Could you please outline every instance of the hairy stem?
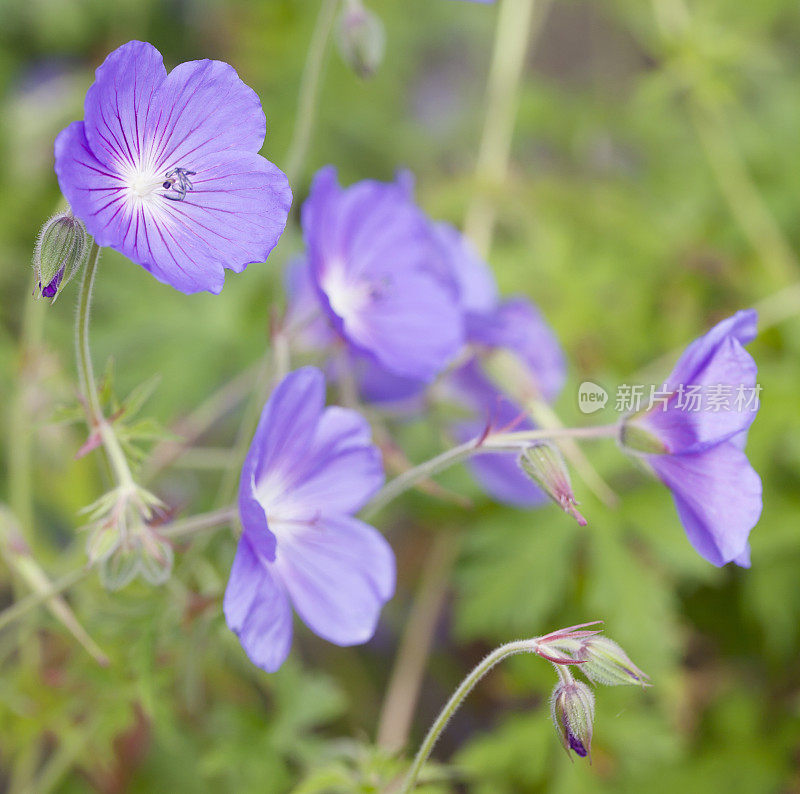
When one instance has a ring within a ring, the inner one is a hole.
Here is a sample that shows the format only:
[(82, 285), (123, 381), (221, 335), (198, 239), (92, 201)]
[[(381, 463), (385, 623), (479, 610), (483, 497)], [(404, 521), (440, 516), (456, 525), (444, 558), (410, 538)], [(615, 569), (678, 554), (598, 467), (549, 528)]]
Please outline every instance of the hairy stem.
[(236, 520), (238, 514), (235, 504), (227, 507), (174, 522), (164, 527), (159, 529), (159, 535), (172, 539), (183, 537), (228, 524)]
[(409, 794), (414, 788), (421, 770), (431, 753), (442, 732), (451, 718), (474, 687), (493, 667), (509, 656), (521, 653), (535, 653), (537, 646), (537, 639), (511, 642), (498, 648), (483, 659), (465, 678), (448, 701), (428, 731), (414, 759), (399, 794)]
[(420, 482), (476, 454), (497, 453), (506, 453), (520, 451), (532, 442), (537, 441), (580, 438), (587, 439), (607, 438), (614, 437), (618, 431), (617, 424), (585, 428), (559, 428), (491, 434), (483, 438), (476, 438), (452, 448), (397, 476), (376, 493), (363, 510), (363, 518), (369, 519), (390, 502)]
[(90, 348), (89, 335), (92, 295), (99, 260), (100, 248), (93, 240), (83, 273), (76, 317), (76, 354), (80, 388), (90, 434), (97, 434), (106, 453), (115, 481), (118, 486), (132, 489), (136, 487), (126, 457), (113, 429), (104, 417), (97, 390)]

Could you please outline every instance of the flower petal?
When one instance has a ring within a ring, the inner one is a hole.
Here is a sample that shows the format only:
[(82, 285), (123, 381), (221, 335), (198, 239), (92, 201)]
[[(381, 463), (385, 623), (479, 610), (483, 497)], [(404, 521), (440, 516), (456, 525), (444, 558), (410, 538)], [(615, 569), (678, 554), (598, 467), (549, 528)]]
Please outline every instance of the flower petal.
[(354, 518), (343, 516), (324, 516), (315, 525), (302, 528), (281, 539), (276, 564), (298, 614), (317, 635), (335, 644), (345, 646), (363, 643), (373, 636), (382, 606), (394, 594), (395, 578), (395, 562), (391, 547), (374, 528)]
[(296, 518), (322, 513), (350, 514), (360, 509), (383, 484), (384, 476), (381, 453), (371, 441), (371, 430), (367, 421), (355, 411), (338, 407), (329, 407), (322, 414), (315, 438), (302, 465), (298, 467), (295, 484), (284, 500), (279, 500), (275, 505), (276, 512), (282, 516), (291, 515)]
[(447, 223), (435, 223), (433, 227), (434, 234), (443, 251), (445, 260), (456, 281), (461, 307), (466, 313), (484, 313), (493, 311), (497, 305), (499, 298), (497, 285), (493, 273), (485, 261), (480, 257), (467, 237)]
[(128, 168), (138, 168), (142, 155), (151, 145), (151, 130), (154, 120), (150, 114), (160, 112), (153, 99), (159, 87), (167, 77), (161, 53), (148, 42), (131, 41), (110, 53), (96, 72), (96, 80), (87, 92), (84, 105), (85, 113), (86, 136), (92, 151), (98, 159), (118, 172)]
[(245, 535), (240, 540), (225, 594), (223, 608), (227, 624), (238, 637), (249, 658), (258, 666), (268, 672), (274, 672), (279, 668), (288, 655), (292, 639), (292, 618), (290, 604), (283, 586), (270, 569), (258, 557)]
[[(133, 251), (122, 251), (141, 264), (160, 280), (188, 293), (204, 290), (219, 292), (223, 281), (223, 267), (241, 273), (248, 264), (265, 261), (277, 243), (285, 227), (292, 198), (287, 178), (275, 165), (259, 155), (249, 152), (236, 150), (212, 154), (189, 162), (198, 175), (192, 177), (193, 187), (182, 201), (171, 201), (163, 197), (155, 199), (158, 203), (152, 214), (155, 233), (139, 235)], [(167, 244), (165, 248), (158, 244), (160, 240)]]
[(381, 366), (398, 376), (430, 381), (457, 352), (463, 341), (463, 323), (455, 289), (427, 220), (410, 199), (406, 185), (363, 181), (343, 190), (338, 187), (335, 171), (327, 167), (317, 175), (303, 209), (302, 220), (312, 273), (324, 307), (336, 329), (355, 350), (373, 356)]
[(507, 299), (490, 313), (469, 316), (467, 322), (467, 334), (469, 341), (512, 351), (524, 363), (532, 376), (537, 389), (545, 400), (551, 401), (555, 399), (563, 387), (566, 377), (566, 360), (557, 337), (531, 301), (522, 297)]
[(733, 443), (727, 442), (695, 454), (648, 456), (648, 460), (661, 480), (671, 489), (679, 516), (691, 543), (701, 556), (718, 567), (730, 561), (746, 560), (747, 544), (749, 533), (758, 521), (762, 508), (762, 490), (760, 477), (751, 466), (745, 454)]
[(325, 399), (325, 383), (323, 374), (315, 367), (308, 366), (289, 373), (275, 389), (265, 405), (242, 473), (242, 480), (252, 482), (257, 490), (267, 487), (279, 493), (295, 481), (296, 473), (302, 471), (322, 413)]
[(154, 147), (153, 160), (166, 170), (180, 165), (188, 169), (199, 158), (230, 149), (240, 149), (255, 153), (262, 147), (266, 133), (266, 120), (258, 95), (240, 79), (235, 69), (227, 63), (208, 59), (182, 63), (173, 69), (159, 87), (153, 98), (153, 105), (161, 109), (157, 118), (149, 117)]
[(59, 133), (55, 142), (55, 169), (61, 189), (75, 215), (84, 221), (87, 229), (99, 246), (112, 246), (128, 237), (132, 245), (134, 240), (131, 231), (134, 214), (126, 197), (126, 186), (120, 177), (95, 157), (88, 143), (84, 122), (79, 121), (71, 124)]
[[(708, 351), (701, 368), (693, 372), (693, 380), (685, 382), (667, 381), (667, 388), (674, 391), (665, 411), (657, 404), (641, 421), (655, 432), (671, 451), (677, 453), (697, 452), (745, 433), (755, 419), (756, 411), (747, 403), (756, 388), (757, 365), (735, 336), (722, 337), (712, 351)], [(678, 406), (677, 397), (681, 385), (692, 385), (701, 387), (702, 402), (697, 411)], [(711, 401), (716, 391), (723, 399), (716, 402)], [(736, 397), (741, 393), (738, 404)]]
[(717, 324), (705, 334), (692, 342), (685, 350), (668, 378), (667, 383), (676, 384), (680, 383), (687, 384), (696, 383), (701, 373), (708, 365), (710, 360), (726, 337), (733, 337), (742, 345), (749, 344), (757, 335), (757, 312), (752, 309), (740, 311)]

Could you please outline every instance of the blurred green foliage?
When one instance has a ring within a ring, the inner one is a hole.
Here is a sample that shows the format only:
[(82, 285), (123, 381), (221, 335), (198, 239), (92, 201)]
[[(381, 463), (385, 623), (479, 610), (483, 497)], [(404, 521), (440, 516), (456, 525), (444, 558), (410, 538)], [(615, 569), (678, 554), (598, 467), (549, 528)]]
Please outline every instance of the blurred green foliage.
[[(223, 531), (177, 549), (175, 576), (161, 589), (137, 584), (110, 595), (92, 578), (70, 590), (69, 603), (112, 663), (101, 669), (43, 609), (0, 633), (0, 789), (15, 792), (285, 792), (375, 791), (403, 765), (371, 746), (393, 658), (435, 533), (453, 531), (460, 547), (448, 601), (437, 627), (408, 752), (466, 671), (494, 644), (596, 617), (654, 681), (650, 691), (599, 690), (593, 764), (567, 762), (547, 720), (552, 671), (533, 657), (512, 659), (481, 684), (443, 736), (425, 791), (526, 792), (788, 792), (800, 789), (800, 537), (800, 320), (798, 290), (765, 303), (767, 327), (752, 347), (763, 388), (763, 407), (750, 435), (749, 453), (764, 482), (764, 516), (752, 536), (753, 569), (714, 569), (691, 550), (666, 492), (606, 443), (587, 450), (622, 498), (618, 510), (604, 508), (577, 482), (589, 526), (581, 530), (553, 508), (526, 513), (490, 504), (461, 470), (447, 473), (442, 482), (474, 499), (469, 510), (410, 494), (381, 517), (400, 564), (398, 592), (373, 643), (361, 649), (335, 649), (301, 629), (289, 663), (272, 677), (252, 667), (221, 617), (221, 598), (234, 549), (234, 539)], [(800, 189), (800, 11), (795, 0), (551, 0), (525, 69), (509, 179), (490, 193), (500, 218), (491, 260), (504, 291), (531, 295), (558, 332), (571, 361), (570, 381), (557, 407), (564, 421), (578, 423), (577, 384), (589, 378), (611, 391), (733, 310), (768, 299), (800, 278), (798, 208)], [(53, 307), (31, 304), (30, 256), (37, 229), (60, 201), (52, 166), (52, 139), (67, 122), (82, 117), (82, 97), (105, 53), (131, 38), (149, 39), (171, 64), (204, 56), (229, 61), (261, 95), (270, 128), (263, 154), (282, 164), (292, 135), (298, 83), (319, 0), (0, 0), (0, 404), (7, 428), (2, 447), (4, 498), (15, 505), (32, 553), (53, 578), (79, 566), (85, 558), (79, 511), (103, 490), (94, 458), (74, 460), (82, 428), (53, 422), (74, 400), (70, 290)], [(298, 208), (314, 168), (334, 162), (345, 180), (388, 177), (401, 165), (415, 171), (420, 202), (432, 216), (459, 223), (477, 186), (472, 178), (496, 8), (444, 0), (370, 0), (387, 29), (386, 59), (373, 81), (360, 82), (332, 52), (327, 63), (317, 127), (304, 177), (294, 187)], [(182, 296), (113, 252), (104, 254), (92, 321), (97, 366), (114, 355), (118, 395), (160, 373), (163, 377), (145, 412), (168, 427), (263, 354), (271, 306), (280, 300), (280, 265), (301, 248), (296, 227), (289, 229), (269, 263), (229, 277), (222, 296)], [(190, 512), (213, 508), (219, 472), (178, 468), (160, 474), (154, 489), (171, 505)], [(421, 460), (439, 449), (436, 434), (405, 426), (398, 431), (411, 460)], [(230, 445), (240, 415), (232, 409), (201, 442), (209, 447)], [(19, 472), (27, 428), (32, 428), (32, 479)], [(26, 590), (3, 569), (1, 597), (7, 603)], [(667, 356), (643, 382), (656, 382), (671, 366)], [(596, 418), (612, 421), (611, 403)], [(23, 515), (29, 489), (34, 511)]]

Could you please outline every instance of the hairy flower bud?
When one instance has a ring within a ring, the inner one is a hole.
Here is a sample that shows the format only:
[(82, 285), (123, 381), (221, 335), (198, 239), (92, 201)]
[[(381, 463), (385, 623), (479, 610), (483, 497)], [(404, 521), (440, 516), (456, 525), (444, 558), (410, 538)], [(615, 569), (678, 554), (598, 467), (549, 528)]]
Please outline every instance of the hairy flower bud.
[(174, 558), (173, 550), (169, 543), (151, 531), (146, 531), (141, 535), (140, 560), (140, 574), (147, 582), (153, 585), (161, 585), (169, 579), (172, 569)]
[(139, 551), (134, 545), (127, 543), (120, 543), (113, 550), (110, 555), (100, 561), (99, 566), (100, 580), (104, 587), (111, 591), (117, 591), (128, 585), (135, 577), (139, 569)]
[(68, 211), (58, 213), (46, 221), (39, 233), (33, 256), (33, 266), (36, 278), (35, 297), (51, 298), (52, 304), (83, 263), (88, 247), (88, 236), (83, 223)]
[(563, 455), (555, 445), (545, 442), (530, 446), (523, 452), (519, 459), (519, 464), (523, 471), (535, 481), (565, 512), (574, 517), (580, 526), (586, 526), (587, 521), (576, 508), (577, 502), (573, 493), (569, 473)]
[(591, 754), (591, 745), (594, 717), (594, 695), (588, 686), (570, 677), (560, 679), (553, 692), (551, 699), (551, 716), (555, 727), (561, 741), (568, 754), (571, 749), (581, 758)]
[(636, 684), (643, 686), (649, 686), (649, 677), (632, 662), (624, 650), (614, 641), (599, 634), (582, 639), (579, 649), (575, 654), (575, 658), (583, 662), (580, 666), (580, 671), (592, 682), (610, 686)]
[(369, 78), (373, 76), (382, 61), (385, 47), (385, 30), (380, 18), (364, 7), (360, 0), (352, 0), (345, 5), (340, 16), (337, 33), (337, 43), (342, 58), (355, 72), (360, 78)]

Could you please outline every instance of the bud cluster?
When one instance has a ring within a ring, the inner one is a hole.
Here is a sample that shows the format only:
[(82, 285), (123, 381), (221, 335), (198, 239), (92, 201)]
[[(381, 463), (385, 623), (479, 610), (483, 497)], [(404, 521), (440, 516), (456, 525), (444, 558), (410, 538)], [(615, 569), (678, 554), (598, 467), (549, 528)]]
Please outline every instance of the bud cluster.
[(161, 505), (160, 500), (145, 490), (135, 485), (130, 487), (122, 486), (106, 494), (88, 508), (92, 522), (91, 530), (87, 544), (89, 563), (98, 565), (101, 579), (105, 587), (110, 590), (119, 590), (131, 582), (137, 574), (153, 585), (163, 584), (169, 577), (173, 563), (172, 547), (149, 526), (148, 521), (152, 518), (154, 509)]
[(552, 663), (556, 668), (559, 678), (551, 697), (551, 717), (560, 740), (568, 753), (572, 751), (581, 757), (591, 756), (591, 747), (595, 709), (594, 695), (588, 685), (574, 678), (573, 671), (578, 669), (592, 684), (617, 685), (635, 684), (644, 687), (649, 686), (649, 677), (632, 662), (624, 650), (614, 641), (602, 635), (599, 630), (587, 628), (598, 624), (589, 623), (563, 629), (540, 638), (536, 642), (536, 653)]

